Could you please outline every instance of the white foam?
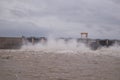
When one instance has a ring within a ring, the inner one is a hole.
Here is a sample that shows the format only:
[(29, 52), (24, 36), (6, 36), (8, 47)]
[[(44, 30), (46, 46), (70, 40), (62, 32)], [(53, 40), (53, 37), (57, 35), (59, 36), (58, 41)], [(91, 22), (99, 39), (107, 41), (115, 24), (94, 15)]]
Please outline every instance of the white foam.
[(48, 39), (47, 43), (45, 44), (37, 43), (39, 44), (31, 45), (33, 44), (23, 45), (23, 48), (22, 46), (21, 50), (26, 51), (43, 51), (49, 53), (49, 52), (60, 53), (74, 53), (72, 54), (78, 53), (76, 54), (81, 53), (89, 54), (100, 55), (106, 55), (115, 56), (119, 57), (118, 56), (120, 57), (120, 46), (119, 46), (115, 44), (115, 45), (108, 48), (103, 47), (103, 48), (96, 50), (97, 51), (90, 50), (90, 48), (86, 46), (86, 45), (82, 43), (78, 43), (75, 39), (69, 40), (71, 41), (65, 42), (64, 40), (60, 39), (60, 40), (51, 39), (52, 38)]
[(22, 46), (22, 50), (34, 50), (32, 51), (36, 50), (34, 51), (48, 50), (56, 50), (54, 51), (58, 50), (56, 51), (61, 50), (59, 51), (64, 50), (74, 50), (72, 51), (81, 50), (87, 50), (90, 48), (86, 47), (86, 45), (82, 43), (78, 43), (75, 39), (69, 40), (71, 41), (66, 42), (63, 40), (62, 39), (58, 40), (53, 39), (49, 39), (46, 44), (42, 44), (40, 43), (33, 45), (32, 44), (24, 45)]

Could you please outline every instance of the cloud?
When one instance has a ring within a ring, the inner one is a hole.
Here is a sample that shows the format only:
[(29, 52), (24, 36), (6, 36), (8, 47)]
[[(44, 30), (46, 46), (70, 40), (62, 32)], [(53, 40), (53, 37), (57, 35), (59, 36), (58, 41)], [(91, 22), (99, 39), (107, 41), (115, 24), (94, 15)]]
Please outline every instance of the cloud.
[(25, 21), (25, 23), (17, 22), (16, 23), (11, 21), (4, 21), (0, 20), (1, 27), (0, 28), (1, 28), (0, 31), (0, 36), (4, 36), (2, 37), (7, 36), (5, 37), (11, 36), (16, 37), (20, 36), (18, 37), (24, 36), (25, 33), (25, 36), (29, 37), (32, 36), (40, 37), (41, 36), (47, 36), (49, 34), (49, 30), (45, 28), (39, 28), (39, 27), (35, 25), (30, 23), (26, 23)]
[[(20, 35), (16, 32), (24, 32), (21, 34), (29, 36), (31, 35), (36, 36), (41, 35), (39, 36), (46, 35), (48, 36), (51, 35), (59, 37), (80, 37), (80, 32), (87, 32), (89, 33), (89, 37), (94, 38), (101, 38), (120, 39), (119, 32), (120, 34), (119, 24), (120, 26), (120, 7), (118, 2), (120, 1), (116, 0), (66, 0), (68, 1), (62, 0), (17, 0), (10, 0), (12, 1), (6, 0), (1, 0), (0, 5), (0, 26), (2, 26), (0, 30), (2, 36), (3, 35), (7, 35), (11, 34), (10, 36), (14, 35), (18, 36)], [(16, 30), (17, 31), (13, 33), (10, 29), (11, 26), (12, 28), (12, 30)], [(24, 30), (22, 28), (21, 30), (21, 25), (23, 26)], [(5, 33), (6, 31), (10, 34)], [(34, 34), (35, 32), (38, 34)], [(7, 26), (4, 28), (2, 27)]]

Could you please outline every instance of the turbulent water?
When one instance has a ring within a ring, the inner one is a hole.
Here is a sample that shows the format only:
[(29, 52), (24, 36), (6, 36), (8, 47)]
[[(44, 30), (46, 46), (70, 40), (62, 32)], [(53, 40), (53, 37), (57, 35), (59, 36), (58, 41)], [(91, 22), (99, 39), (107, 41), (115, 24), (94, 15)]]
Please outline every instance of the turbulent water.
[(50, 40), (46, 43), (40, 43), (32, 45), (32, 44), (23, 45), (23, 47), (19, 50), (0, 50), (0, 80), (120, 80), (120, 47), (117, 45), (112, 46), (108, 48), (104, 47), (97, 50), (92, 50), (84, 44), (82, 43), (78, 43), (74, 40), (72, 40), (66, 43), (65, 41), (61, 40), (57, 41), (53, 40)]
[(90, 47), (86, 46), (86, 44), (82, 43), (78, 43), (75, 39), (69, 40), (71, 41), (66, 42), (63, 40), (57, 40), (57, 41), (54, 39), (48, 39), (50, 40), (46, 43), (38, 43), (33, 45), (31, 44), (23, 45), (21, 49), (19, 50), (23, 51), (21, 50), (26, 51), (39, 51), (48, 52), (63, 53), (74, 53), (72, 54), (78, 53), (82, 53), (93, 54), (97, 55), (101, 54), (106, 55), (117, 56), (117, 57), (119, 56), (120, 58), (120, 46), (116, 44), (113, 44), (115, 45), (108, 47), (110, 48), (104, 47), (99, 48), (96, 50), (91, 50)]

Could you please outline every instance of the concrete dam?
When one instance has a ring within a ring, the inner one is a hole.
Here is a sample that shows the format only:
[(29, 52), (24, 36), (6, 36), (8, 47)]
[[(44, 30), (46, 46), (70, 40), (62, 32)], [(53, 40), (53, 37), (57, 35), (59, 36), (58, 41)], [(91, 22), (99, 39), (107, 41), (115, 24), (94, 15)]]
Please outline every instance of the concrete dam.
[[(44, 44), (48, 42), (50, 40), (48, 38), (44, 37), (38, 37), (40, 38), (36, 37), (0, 37), (0, 49), (19, 49), (24, 45), (29, 45), (27, 44), (35, 45), (39, 43), (39, 44), (43, 44), (44, 42)], [(109, 47), (115, 44), (116, 44), (120, 45), (120, 40), (116, 40), (102, 39), (92, 39), (86, 38), (88, 39), (79, 38), (75, 38), (77, 39), (74, 39), (78, 44), (81, 43), (83, 43), (88, 47), (93, 50), (97, 50), (98, 48), (105, 47)], [(70, 41), (70, 40), (74, 40), (72, 39), (74, 38), (56, 38), (55, 41), (62, 40), (66, 43)]]

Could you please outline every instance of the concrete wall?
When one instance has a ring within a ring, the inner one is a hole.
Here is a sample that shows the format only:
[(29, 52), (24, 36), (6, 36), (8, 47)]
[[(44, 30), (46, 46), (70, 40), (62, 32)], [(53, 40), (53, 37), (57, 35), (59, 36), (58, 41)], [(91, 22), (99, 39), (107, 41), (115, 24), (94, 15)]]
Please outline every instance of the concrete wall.
[[(20, 37), (0, 37), (0, 49), (20, 49), (22, 45), (22, 44), (31, 43), (36, 44), (40, 42), (42, 43), (43, 42), (47, 43), (45, 42), (47, 42), (47, 38), (43, 37), (38, 38), (28, 37), (30, 38)], [(78, 38), (80, 39), (77, 39), (78, 44), (80, 42), (84, 43), (88, 46), (92, 48), (97, 49), (99, 47), (106, 46), (107, 47), (111, 46), (115, 43), (119, 44), (120, 46), (120, 41), (118, 40), (103, 40), (89, 39), (84, 39)], [(59, 38), (57, 39), (62, 39), (66, 41), (68, 41), (72, 39), (73, 38)]]
[(0, 49), (19, 49), (22, 45), (22, 38), (18, 37), (0, 37)]

